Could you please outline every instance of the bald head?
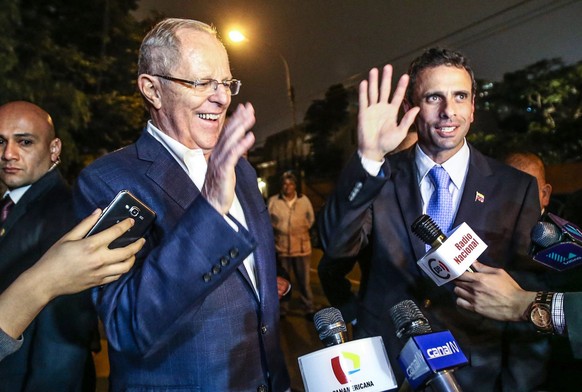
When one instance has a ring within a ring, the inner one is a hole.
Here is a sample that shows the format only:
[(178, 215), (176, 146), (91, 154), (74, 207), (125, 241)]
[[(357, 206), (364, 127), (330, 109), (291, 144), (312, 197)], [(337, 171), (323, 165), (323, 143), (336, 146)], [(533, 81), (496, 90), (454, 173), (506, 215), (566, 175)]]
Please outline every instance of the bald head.
[(546, 182), (545, 170), (545, 166), (540, 157), (533, 153), (529, 152), (518, 152), (509, 154), (505, 159), (505, 163), (536, 178), (538, 184), (539, 198), (542, 211), (549, 205), (552, 189), (551, 185)]
[(61, 150), (61, 141), (55, 137), (55, 132), (53, 122), (49, 114), (38, 106), (26, 101), (15, 101), (0, 106), (0, 179), (9, 189), (13, 189), (32, 184), (40, 178), (58, 161)]

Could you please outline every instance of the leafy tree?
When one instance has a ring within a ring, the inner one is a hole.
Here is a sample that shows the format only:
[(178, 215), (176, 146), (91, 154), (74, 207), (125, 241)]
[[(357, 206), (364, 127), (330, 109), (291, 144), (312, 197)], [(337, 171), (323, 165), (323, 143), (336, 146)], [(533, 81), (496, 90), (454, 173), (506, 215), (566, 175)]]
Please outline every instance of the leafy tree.
[(3, 12), (0, 17), (1, 47), (3, 61), (0, 67), (0, 103), (16, 100), (26, 100), (39, 105), (51, 114), (64, 145), (62, 169), (69, 178), (73, 178), (84, 164), (103, 151), (118, 148), (133, 141), (137, 136), (143, 123), (144, 111), (141, 104), (141, 99), (134, 85), (138, 47), (144, 30), (129, 12), (137, 8), (137, 0), (4, 0)]
[(304, 121), (305, 130), (309, 137), (309, 141), (311, 148), (311, 153), (309, 158), (305, 165), (305, 172), (312, 176), (326, 178), (337, 174), (342, 165), (342, 156), (343, 150), (341, 146), (333, 142), (333, 137), (341, 127), (348, 119), (348, 92), (341, 83), (330, 87), (327, 91), (324, 99), (315, 100), (308, 109), (305, 116)]
[(483, 129), (469, 135), (469, 139), (481, 149), (493, 155), (499, 156), (510, 150), (528, 150), (538, 153), (548, 163), (582, 160), (582, 140), (579, 136), (579, 132), (582, 128), (582, 62), (566, 66), (560, 59), (541, 60), (521, 70), (505, 74), (501, 82), (481, 81), (480, 97), (476, 101), (477, 109), (489, 112), (497, 122), (497, 130)]

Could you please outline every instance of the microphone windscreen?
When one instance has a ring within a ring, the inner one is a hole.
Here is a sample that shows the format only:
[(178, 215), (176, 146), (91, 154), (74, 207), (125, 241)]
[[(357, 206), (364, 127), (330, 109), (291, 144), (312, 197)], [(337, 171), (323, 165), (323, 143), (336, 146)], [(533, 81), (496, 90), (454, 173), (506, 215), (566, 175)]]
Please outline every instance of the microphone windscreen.
[(313, 319), (315, 326), (317, 332), (318, 332), (320, 340), (324, 341), (326, 339), (338, 333), (347, 332), (347, 328), (341, 313), (339, 310), (333, 307), (329, 307), (320, 310), (315, 314)]
[(414, 302), (410, 300), (405, 300), (393, 306), (390, 310), (390, 315), (397, 332), (397, 337), (407, 339), (414, 336), (430, 333), (433, 332), (428, 321)]
[(562, 232), (558, 226), (550, 222), (540, 222), (542, 221), (536, 223), (532, 229), (531, 234), (531, 239), (533, 243), (541, 247), (546, 248), (555, 244), (561, 241), (562, 237)]
[(412, 223), (411, 228), (412, 232), (418, 237), (426, 244), (430, 245), (434, 243), (439, 237), (443, 235), (442, 231), (429, 215), (424, 214), (420, 216)]

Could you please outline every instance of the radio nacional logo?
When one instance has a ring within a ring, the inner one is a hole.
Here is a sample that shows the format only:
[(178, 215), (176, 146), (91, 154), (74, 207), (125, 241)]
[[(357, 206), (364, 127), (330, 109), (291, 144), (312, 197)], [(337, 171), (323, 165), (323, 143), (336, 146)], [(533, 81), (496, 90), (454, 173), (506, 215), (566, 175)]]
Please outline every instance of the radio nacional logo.
[(441, 261), (434, 258), (432, 258), (428, 261), (428, 265), (431, 271), (438, 277), (442, 279), (448, 279), (451, 275), (449, 270), (447, 266)]
[(340, 356), (333, 357), (331, 360), (332, 369), (335, 376), (338, 381), (342, 384), (346, 384), (349, 382), (348, 375), (350, 375), (360, 371), (360, 356), (354, 353), (346, 352), (342, 352), (342, 356), (346, 359), (351, 363), (351, 370), (346, 371), (342, 368)]

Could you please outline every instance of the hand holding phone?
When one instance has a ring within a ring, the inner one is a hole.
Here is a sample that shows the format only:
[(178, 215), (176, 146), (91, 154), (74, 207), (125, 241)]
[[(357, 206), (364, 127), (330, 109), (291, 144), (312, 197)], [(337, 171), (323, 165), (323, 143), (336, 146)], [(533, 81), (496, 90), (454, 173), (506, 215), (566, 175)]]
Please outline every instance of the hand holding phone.
[(109, 246), (110, 249), (122, 247), (134, 242), (143, 236), (156, 218), (156, 213), (145, 204), (127, 190), (121, 190), (106, 208), (104, 209), (97, 222), (87, 234), (86, 237), (98, 233), (129, 217), (134, 219), (135, 223), (131, 228), (120, 237), (113, 241)]

